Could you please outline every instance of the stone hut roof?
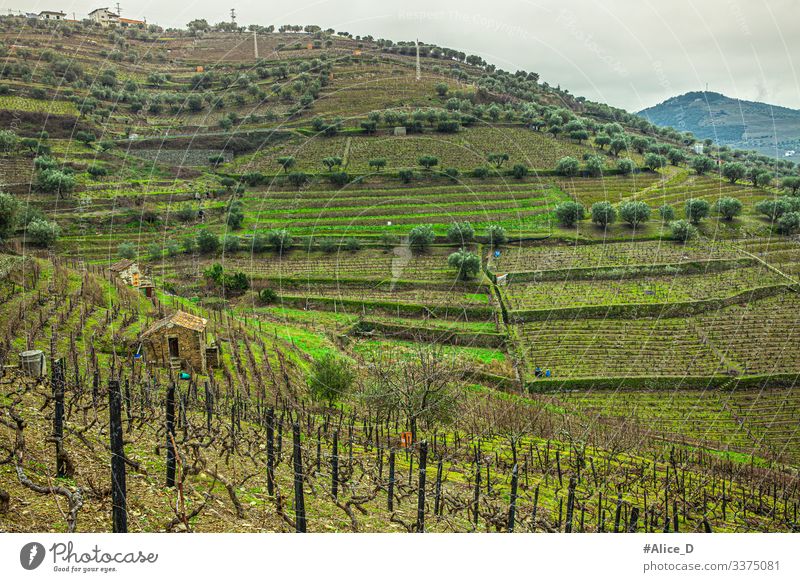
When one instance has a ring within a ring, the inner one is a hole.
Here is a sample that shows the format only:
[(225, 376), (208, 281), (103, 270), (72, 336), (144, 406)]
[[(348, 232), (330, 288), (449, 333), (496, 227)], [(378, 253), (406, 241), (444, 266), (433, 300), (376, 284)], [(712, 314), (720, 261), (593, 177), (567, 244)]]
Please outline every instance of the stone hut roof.
[(121, 272), (134, 265), (135, 265), (135, 262), (129, 259), (122, 259), (109, 267), (109, 270), (113, 272)]
[(176, 326), (185, 328), (193, 331), (200, 332), (204, 331), (208, 320), (182, 311), (178, 311), (156, 322), (141, 334), (143, 338), (152, 334), (168, 326)]

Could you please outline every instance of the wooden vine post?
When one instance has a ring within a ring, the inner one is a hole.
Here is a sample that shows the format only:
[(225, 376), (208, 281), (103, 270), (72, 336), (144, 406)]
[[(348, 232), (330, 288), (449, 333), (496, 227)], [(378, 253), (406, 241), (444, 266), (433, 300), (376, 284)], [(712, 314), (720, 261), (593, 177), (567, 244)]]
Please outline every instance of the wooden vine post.
[(338, 469), (339, 465), (338, 446), (338, 431), (334, 431), (333, 436), (331, 467), (331, 493), (334, 499), (338, 499), (338, 491), (339, 475)]
[(53, 361), (51, 377), (52, 391), (55, 404), (53, 423), (53, 437), (56, 449), (56, 477), (61, 478), (68, 476), (67, 459), (64, 451), (63, 438), (64, 408), (65, 384), (64, 360), (60, 358)]
[(273, 497), (274, 494), (274, 462), (275, 458), (274, 441), (274, 410), (271, 406), (267, 411), (266, 416), (267, 446), (267, 484), (268, 494)]
[(292, 427), (293, 435), (293, 456), (294, 478), (295, 510), (296, 532), (301, 533), (306, 533), (306, 518), (304, 501), (302, 453), (300, 435), (300, 428), (298, 423), (294, 422)]
[(122, 399), (119, 380), (109, 380), (109, 413), (112, 485), (112, 532), (117, 533), (127, 533), (126, 482), (126, 470), (124, 458), (122, 418), (121, 411)]
[(518, 484), (518, 466), (516, 463), (512, 469), (510, 501), (509, 505), (508, 520), (508, 532), (513, 533), (515, 525), (516, 508)]
[(427, 441), (421, 441), (419, 448), (419, 469), (418, 492), (417, 517), (416, 530), (420, 533), (424, 532), (425, 504), (425, 494), (426, 478), (427, 458), (428, 446)]
[(167, 390), (166, 407), (167, 456), (166, 467), (166, 487), (172, 487), (175, 485), (176, 465), (174, 442), (175, 429), (174, 425), (175, 419), (175, 386), (174, 382), (170, 382)]
[(394, 491), (395, 479), (395, 452), (393, 448), (389, 451), (389, 471), (388, 494), (388, 510), (393, 512)]

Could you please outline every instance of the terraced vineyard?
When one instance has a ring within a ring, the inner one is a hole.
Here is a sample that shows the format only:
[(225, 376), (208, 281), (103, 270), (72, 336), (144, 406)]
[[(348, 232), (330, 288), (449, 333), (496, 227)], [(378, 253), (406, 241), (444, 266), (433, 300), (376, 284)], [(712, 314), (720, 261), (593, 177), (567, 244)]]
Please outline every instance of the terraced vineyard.
[(514, 311), (532, 309), (548, 310), (570, 307), (637, 304), (664, 304), (727, 298), (759, 288), (787, 285), (787, 280), (764, 266), (756, 266), (704, 274), (661, 276), (644, 276), (639, 278), (615, 280), (606, 276), (600, 279), (553, 281), (545, 281), (527, 284), (511, 284), (504, 292), (509, 309)]
[(546, 321), (521, 324), (516, 331), (516, 340), (528, 366), (530, 377), (534, 368), (551, 369), (554, 380), (577, 378), (620, 378), (641, 376), (674, 377), (679, 385), (686, 376), (712, 376), (725, 370), (724, 362), (701, 338), (692, 321), (682, 318), (584, 320), (586, 319)]
[(503, 251), (499, 257), (490, 257), (488, 264), (495, 273), (516, 273), (553, 270), (564, 271), (582, 269), (648, 267), (663, 265), (679, 266), (683, 263), (725, 260), (733, 260), (742, 257), (742, 253), (732, 246), (723, 242), (719, 243), (697, 242), (686, 244), (677, 244), (671, 241), (619, 242), (607, 244), (570, 245), (561, 245), (515, 246)]
[[(690, 137), (572, 94), (523, 71), (508, 73), (458, 51), (425, 45), (418, 80), (413, 46), (318, 28), (227, 32), (227, 23), (209, 31), (96, 29), (79, 22), (54, 24), (0, 15), (0, 57), (4, 62), (0, 114), (11, 128), (0, 135), (0, 323), (7, 332), (0, 350), (0, 531), (107, 530), (120, 470), (129, 472), (130, 531), (664, 531), (796, 531), (800, 456), (800, 248), (794, 223), (793, 166), (711, 146), (697, 159)], [(19, 352), (42, 350), (49, 374), (34, 378)], [(623, 202), (646, 202), (635, 229), (623, 219)], [(150, 333), (169, 334), (162, 360), (152, 359)], [(123, 435), (116, 461), (112, 480), (108, 442), (110, 433)], [(747, 162), (741, 177), (723, 178), (719, 163)], [(774, 199), (785, 219), (769, 221), (763, 201)], [(710, 202), (693, 216), (685, 216), (690, 197)], [(722, 197), (736, 197), (728, 217), (715, 205)], [(174, 333), (192, 332), (191, 357)], [(178, 450), (180, 481), (170, 480)], [(65, 431), (53, 436), (58, 414)], [(604, 225), (602, 208), (617, 219)]]

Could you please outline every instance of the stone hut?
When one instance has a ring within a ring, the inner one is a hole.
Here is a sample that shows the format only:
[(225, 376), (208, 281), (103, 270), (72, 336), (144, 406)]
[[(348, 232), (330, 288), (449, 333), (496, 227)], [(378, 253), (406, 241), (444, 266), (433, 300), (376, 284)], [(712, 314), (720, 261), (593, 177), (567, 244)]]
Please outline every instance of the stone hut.
[(138, 287), (139, 283), (140, 271), (137, 263), (129, 259), (122, 259), (109, 267), (109, 269), (111, 276), (119, 279), (125, 283), (133, 286)]
[(143, 351), (143, 359), (148, 363), (161, 366), (168, 366), (173, 369), (192, 370), (203, 373), (207, 371), (206, 356), (206, 326), (208, 320), (182, 311), (178, 311), (156, 322), (140, 335), (140, 351)]

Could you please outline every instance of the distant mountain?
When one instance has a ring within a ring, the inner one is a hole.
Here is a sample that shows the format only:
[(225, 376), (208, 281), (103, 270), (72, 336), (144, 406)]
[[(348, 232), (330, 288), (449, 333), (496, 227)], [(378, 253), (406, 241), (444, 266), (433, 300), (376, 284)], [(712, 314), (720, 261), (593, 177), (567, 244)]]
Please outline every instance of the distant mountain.
[(770, 104), (734, 99), (716, 92), (690, 92), (669, 99), (655, 106), (643, 110), (637, 113), (656, 125), (673, 127), (681, 131), (690, 131), (700, 139), (709, 138), (720, 144), (743, 149), (754, 149), (766, 155), (800, 161), (800, 111)]

